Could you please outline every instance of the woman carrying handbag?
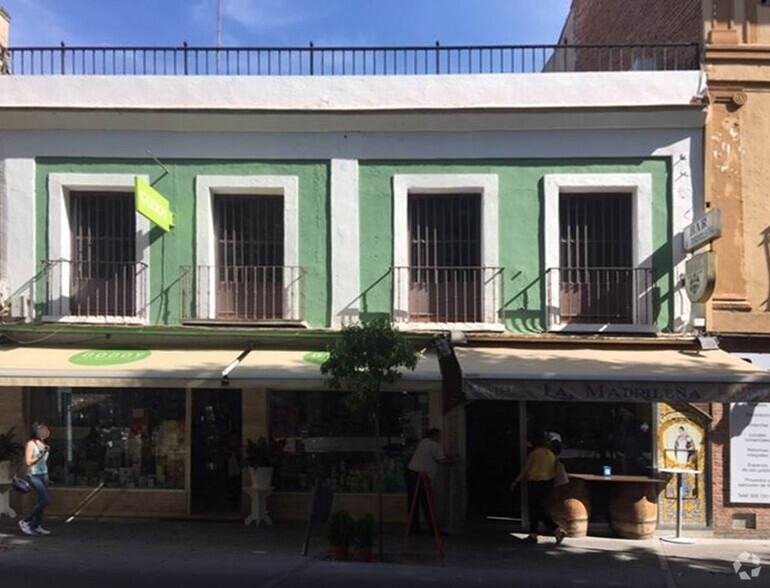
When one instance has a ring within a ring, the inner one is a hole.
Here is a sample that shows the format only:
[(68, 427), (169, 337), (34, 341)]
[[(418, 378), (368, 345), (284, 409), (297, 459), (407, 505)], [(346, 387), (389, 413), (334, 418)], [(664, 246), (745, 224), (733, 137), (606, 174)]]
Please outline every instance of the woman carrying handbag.
[(50, 501), (48, 491), (49, 480), (47, 463), (51, 448), (45, 442), (50, 436), (50, 428), (44, 423), (36, 423), (32, 424), (30, 440), (26, 443), (25, 454), (25, 461), (27, 468), (29, 485), (34, 489), (38, 496), (38, 502), (29, 514), (18, 522), (22, 532), (27, 535), (50, 535), (50, 532), (42, 527), (43, 514)]

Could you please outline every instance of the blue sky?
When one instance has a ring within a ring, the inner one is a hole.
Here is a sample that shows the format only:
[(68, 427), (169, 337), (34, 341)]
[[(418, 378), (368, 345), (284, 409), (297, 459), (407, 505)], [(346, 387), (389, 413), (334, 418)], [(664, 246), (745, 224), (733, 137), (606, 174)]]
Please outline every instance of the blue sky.
[[(387, 45), (432, 44), (437, 40), (444, 44), (507, 44), (556, 43), (571, 0), (224, 0), (223, 40), (225, 45), (252, 46), (304, 46), (311, 40), (317, 45)], [(185, 41), (193, 45), (216, 45), (216, 0), (0, 0), (11, 15), (11, 46), (52, 46), (64, 41), (69, 45), (178, 45)]]

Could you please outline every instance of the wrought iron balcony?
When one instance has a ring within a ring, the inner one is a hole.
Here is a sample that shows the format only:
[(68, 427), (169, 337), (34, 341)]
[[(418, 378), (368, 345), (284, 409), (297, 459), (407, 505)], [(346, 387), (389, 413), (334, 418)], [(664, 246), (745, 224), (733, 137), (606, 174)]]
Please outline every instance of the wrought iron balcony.
[(181, 322), (240, 323), (301, 323), (304, 319), (305, 308), (304, 285), (304, 269), (294, 266), (183, 266), (180, 270), (181, 294)]
[(45, 263), (46, 285), (46, 298), (43, 312), (45, 320), (82, 321), (133, 322), (147, 320), (148, 266), (141, 262), (127, 262), (73, 261), (62, 259), (50, 260)]
[(393, 267), (394, 280), (393, 319), (395, 323), (410, 323), (417, 327), (430, 324), (453, 325), (502, 326), (500, 311), (504, 298), (503, 268), (495, 267)]
[(399, 75), (489, 74), (586, 71), (669, 70), (691, 70), (700, 68), (701, 47), (698, 43), (585, 45), (525, 45), (443, 46), (437, 43), (433, 46), (349, 47), (316, 47), (312, 44), (304, 47), (191, 47), (186, 45), (174, 47), (67, 47), (18, 47), (0, 50), (0, 60), (4, 73), (15, 75), (88, 75), (175, 76), (179, 75), (278, 76)]
[(652, 327), (654, 323), (653, 308), (653, 270), (649, 268), (612, 267), (568, 268), (549, 268), (546, 273), (546, 299), (548, 311), (548, 327), (552, 330), (573, 326), (592, 327), (611, 325), (627, 326), (631, 325)]

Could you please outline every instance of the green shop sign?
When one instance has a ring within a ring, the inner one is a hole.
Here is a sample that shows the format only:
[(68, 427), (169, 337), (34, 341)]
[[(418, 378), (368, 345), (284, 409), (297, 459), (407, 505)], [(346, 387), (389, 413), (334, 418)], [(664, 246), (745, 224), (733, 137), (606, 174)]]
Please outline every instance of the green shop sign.
[(168, 200), (153, 188), (144, 180), (137, 177), (135, 180), (135, 202), (137, 211), (162, 229), (167, 232), (174, 226), (174, 216)]
[(305, 362), (313, 364), (320, 365), (324, 364), (329, 358), (330, 354), (324, 351), (319, 351), (317, 352), (310, 352), (305, 354), (303, 358)]
[(70, 363), (83, 366), (108, 366), (135, 363), (148, 358), (151, 354), (151, 350), (88, 350), (72, 355), (69, 359)]

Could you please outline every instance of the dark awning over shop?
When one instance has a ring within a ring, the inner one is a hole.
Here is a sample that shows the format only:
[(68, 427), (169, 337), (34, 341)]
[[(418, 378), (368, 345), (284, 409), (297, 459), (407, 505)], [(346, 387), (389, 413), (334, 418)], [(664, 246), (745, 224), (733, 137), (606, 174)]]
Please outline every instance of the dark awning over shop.
[(457, 348), (455, 352), (463, 375), (463, 392), (467, 399), (483, 399), (549, 401), (668, 402), (733, 402), (770, 401), (770, 374), (721, 350), (695, 352), (655, 347), (618, 349), (603, 347), (577, 347), (561, 346), (544, 348), (517, 347)]

